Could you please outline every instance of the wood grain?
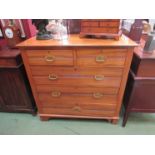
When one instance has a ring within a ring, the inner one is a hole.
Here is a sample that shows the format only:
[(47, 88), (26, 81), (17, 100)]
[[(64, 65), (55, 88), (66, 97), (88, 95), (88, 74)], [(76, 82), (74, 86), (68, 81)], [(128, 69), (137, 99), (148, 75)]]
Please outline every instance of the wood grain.
[[(109, 40), (101, 39), (92, 39), (80, 38), (76, 35), (71, 35), (67, 41), (57, 41), (55, 40), (39, 41), (32, 38), (24, 42), (18, 46), (22, 51), (22, 55), (27, 72), (39, 111), (39, 114), (42, 120), (47, 120), (51, 117), (90, 118), (95, 118), (112, 120), (113, 124), (117, 122), (119, 118), (119, 114), (129, 69), (132, 57), (133, 49), (136, 44), (126, 37), (122, 36), (119, 41), (108, 39)], [(59, 62), (56, 58), (57, 64), (52, 65), (52, 62), (46, 64), (43, 59), (49, 53), (57, 58), (62, 58)], [(37, 58), (42, 59), (41, 61)]]
[(34, 49), (41, 49), (46, 50), (47, 48), (51, 50), (54, 49), (58, 50), (59, 49), (66, 49), (70, 48), (74, 49), (75, 47), (78, 48), (81, 46), (81, 47), (86, 48), (90, 47), (93, 48), (104, 48), (108, 47), (113, 48), (119, 47), (117, 48), (123, 48), (132, 47), (130, 48), (137, 46), (137, 45), (135, 42), (123, 35), (121, 36), (119, 40), (107, 39), (96, 39), (90, 38), (92, 39), (84, 38), (79, 38), (79, 35), (70, 35), (68, 39), (69, 40), (63, 40), (57, 41), (59, 40), (52, 40), (40, 41), (35, 39), (37, 38), (34, 37), (22, 42), (16, 46), (20, 49), (29, 49), (27, 50)]

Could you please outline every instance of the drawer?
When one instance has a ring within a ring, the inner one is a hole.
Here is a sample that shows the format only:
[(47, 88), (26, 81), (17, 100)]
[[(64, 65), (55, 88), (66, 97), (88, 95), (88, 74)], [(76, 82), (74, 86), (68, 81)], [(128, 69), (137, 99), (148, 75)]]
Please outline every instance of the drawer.
[(118, 34), (119, 32), (119, 28), (108, 28), (107, 33), (112, 34), (110, 33), (114, 34)]
[(115, 111), (113, 110), (108, 110), (98, 109), (100, 110), (92, 109), (88, 109), (82, 108), (78, 106), (75, 106), (71, 108), (62, 108), (64, 109), (58, 108), (42, 108), (42, 112), (43, 114), (54, 115), (59, 115), (63, 116), (61, 115), (68, 117), (66, 116), (74, 115), (72, 116), (82, 117), (86, 116), (87, 118), (87, 116), (91, 118), (96, 117), (113, 117), (115, 113)]
[(77, 64), (78, 66), (93, 67), (124, 67), (124, 65), (126, 57), (126, 53), (127, 53), (125, 49), (81, 49), (77, 51)]
[[(117, 96), (118, 88), (97, 88), (87, 87), (81, 88), (83, 87), (77, 87), (57, 86), (55, 85), (51, 87), (43, 85), (44, 86), (41, 85), (37, 86), (37, 90), (40, 101), (42, 102), (44, 107), (63, 107), (70, 107), (75, 105), (86, 106), (90, 107), (95, 108), (95, 107), (102, 108), (102, 106), (106, 108), (112, 108), (115, 107), (117, 100)], [(111, 107), (111, 105), (115, 105), (113, 106)]]
[(118, 21), (114, 22), (101, 22), (98, 24), (102, 27), (117, 27), (115, 28), (119, 27), (120, 23), (121, 22), (116, 22)]
[(64, 66), (73, 66), (73, 51), (71, 50), (34, 50), (30, 50), (26, 52), (28, 53), (27, 54), (30, 66), (31, 65), (53, 65), (58, 66), (56, 65), (61, 66), (62, 64), (62, 66), (66, 65)]
[(85, 22), (95, 22), (99, 21), (106, 22), (120, 22), (120, 19), (83, 19), (80, 21)]
[(55, 90), (58, 91), (72, 93), (72, 92), (81, 93), (88, 94), (86, 93), (91, 93), (100, 92), (104, 94), (111, 95), (117, 95), (119, 90), (119, 88), (111, 87), (104, 87), (100, 88), (92, 87), (79, 87), (77, 86), (73, 87), (69, 86), (65, 86), (51, 85), (53, 86), (47, 85), (36, 85), (36, 89), (38, 93), (50, 93)]
[(118, 33), (119, 28), (118, 30), (118, 28), (114, 28), (102, 27), (82, 27), (81, 30), (82, 32), (91, 33)]
[(16, 67), (17, 65), (17, 63), (15, 59), (0, 59), (0, 68), (7, 67)]
[[(118, 88), (104, 88), (78, 87), (63, 87), (53, 86), (51, 87), (43, 85), (38, 85), (37, 88), (39, 100), (40, 100), (42, 104), (41, 106), (42, 108), (47, 110), (48, 111), (52, 110), (51, 113), (56, 114), (63, 114), (67, 115), (72, 114), (72, 115), (76, 114), (87, 115), (87, 113), (91, 114), (99, 114), (103, 115), (105, 113), (111, 113), (113, 114), (116, 109), (117, 103), (117, 97), (116, 93), (118, 92)], [(43, 112), (45, 112), (44, 109)]]
[(56, 68), (58, 67), (44, 66), (30, 66), (31, 71), (33, 76), (44, 75), (48, 76), (50, 74), (60, 75), (60, 76), (64, 75), (69, 76), (67, 75), (78, 76), (85, 75), (90, 76), (99, 75), (101, 74), (105, 76), (122, 76), (123, 72), (123, 68), (109, 67), (103, 67), (102, 69), (94, 68), (96, 69), (92, 68), (77, 68), (77, 69), (66, 67), (62, 67)]
[(36, 74), (32, 76), (36, 84), (55, 84), (71, 86), (77, 86), (75, 85), (84, 86), (91, 86), (104, 87), (102, 86), (109, 87), (119, 87), (121, 82), (121, 76), (115, 76), (114, 77), (113, 72), (109, 73), (103, 70), (98, 70), (100, 69), (93, 70), (89, 69), (83, 70), (85, 69), (78, 71), (80, 70), (75, 71), (67, 69), (63, 70), (58, 70), (54, 69), (50, 72), (46, 71), (42, 72), (41, 71), (39, 72), (43, 75), (39, 75), (33, 72), (32, 74)]
[(8, 56), (4, 57), (1, 57), (0, 60), (0, 68), (16, 68), (20, 66), (21, 64), (22, 66), (22, 60), (20, 55), (19, 55), (15, 57), (11, 57), (11, 53), (9, 58), (9, 56), (7, 57)]
[(84, 27), (98, 27), (99, 26), (99, 22), (97, 21), (88, 22), (90, 21), (84, 21), (86, 22), (82, 22), (81, 25)]

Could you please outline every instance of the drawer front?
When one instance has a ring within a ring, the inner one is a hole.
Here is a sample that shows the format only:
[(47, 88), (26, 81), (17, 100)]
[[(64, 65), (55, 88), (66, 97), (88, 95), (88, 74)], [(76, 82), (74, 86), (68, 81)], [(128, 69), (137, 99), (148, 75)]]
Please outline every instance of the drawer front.
[[(57, 91), (54, 90), (49, 93), (39, 93), (39, 98), (42, 103), (42, 106), (45, 107), (55, 107), (64, 108), (71, 107), (77, 105), (77, 104), (82, 106), (83, 107), (95, 108), (98, 109), (103, 108), (106, 110), (111, 109), (109, 110), (115, 109), (116, 106), (117, 96), (111, 95), (104, 95), (103, 93), (99, 92), (93, 93), (95, 92), (87, 93), (78, 93), (74, 92), (70, 93), (67, 92)], [(97, 96), (103, 96), (101, 97), (97, 98), (99, 97)]]
[(115, 111), (113, 110), (107, 110), (99, 109), (101, 110), (92, 109), (88, 109), (82, 108), (78, 106), (75, 106), (71, 108), (62, 108), (64, 109), (56, 108), (42, 108), (42, 112), (43, 114), (46, 113), (44, 114), (55, 115), (67, 115), (65, 116), (69, 115), (67, 116), (71, 115), (79, 117), (86, 116), (91, 117), (89, 118), (94, 117), (113, 117), (115, 113)]
[(77, 64), (78, 66), (95, 67), (124, 67), (125, 60), (126, 58), (126, 50), (124, 49), (102, 49), (104, 50), (96, 49), (79, 49), (77, 53)]
[(66, 77), (70, 75), (75, 76), (86, 76), (90, 77), (91, 75), (91, 77), (96, 75), (100, 75), (100, 74), (104, 76), (120, 76), (118, 77), (122, 76), (123, 72), (123, 68), (105, 67), (101, 69), (95, 68), (96, 69), (90, 68), (79, 68), (75, 70), (74, 68), (61, 67), (57, 68), (58, 67), (44, 66), (30, 66), (31, 71), (33, 76), (40, 76), (44, 75), (47, 76), (51, 74), (53, 74), (59, 76), (66, 76)]
[[(106, 107), (113, 108), (109, 105), (116, 105), (118, 88), (93, 88), (89, 87), (91, 88), (69, 87), (62, 87), (54, 86), (46, 88), (48, 86), (37, 86), (39, 87), (38, 91), (38, 95), (40, 100), (43, 104), (43, 106), (48, 107), (56, 106), (60, 108), (73, 106), (79, 104), (77, 105), (92, 107), (96, 107), (101, 108), (102, 106), (106, 108)], [(111, 93), (110, 91), (111, 89)]]
[(82, 27), (81, 30), (82, 32), (93, 33), (118, 33), (118, 28), (114, 28), (102, 27)]
[(51, 76), (49, 79), (49, 76), (35, 76), (33, 77), (36, 84), (53, 84), (51, 85), (56, 84), (62, 85), (75, 86), (77, 85), (82, 86), (88, 86), (105, 87), (119, 87), (121, 82), (121, 77), (105, 77), (102, 79), (102, 76), (101, 79), (103, 80), (97, 80), (96, 80), (94, 76), (90, 77), (83, 76), (79, 77), (74, 77), (70, 76), (70, 77), (68, 76), (67, 78), (63, 76), (57, 76), (49, 75)]
[(100, 26), (103, 27), (115, 27), (119, 28), (120, 22), (100, 22)]
[(62, 91), (60, 92), (64, 93), (62, 92), (67, 93), (65, 92), (70, 93), (76, 92), (78, 94), (82, 93), (87, 94), (87, 93), (90, 94), (100, 92), (104, 94), (111, 95), (117, 95), (118, 93), (119, 88), (111, 87), (106, 87), (108, 88), (104, 87), (100, 88), (92, 87), (79, 87), (77, 86), (73, 87), (69, 86), (65, 86), (51, 85), (53, 86), (47, 85), (36, 85), (37, 92), (40, 93), (51, 93), (53, 91)]
[(102, 22), (100, 21), (105, 22), (120, 22), (120, 19), (83, 19), (80, 21), (85, 22)]
[(18, 65), (15, 59), (0, 59), (0, 68), (5, 67), (16, 67)]
[(84, 22), (82, 22), (82, 26), (85, 27), (114, 27), (119, 28), (120, 22), (116, 22), (118, 21), (115, 22), (111, 22), (113, 21), (109, 22), (105, 22), (101, 21), (102, 22), (94, 21), (90, 22), (86, 21)]
[(46, 85), (37, 85), (37, 89), (39, 100), (41, 101), (42, 105), (43, 113), (49, 114), (68, 115), (72, 115), (95, 116), (102, 116), (102, 118), (105, 114), (109, 115), (109, 114), (113, 115), (116, 109), (117, 103), (117, 96), (118, 88), (101, 88), (81, 87), (62, 87), (54, 86), (50, 87)]
[(119, 87), (121, 82), (121, 76), (114, 76), (104, 72), (105, 71), (99, 70), (94, 70), (90, 72), (86, 70), (80, 71), (68, 72), (65, 70), (61, 72), (56, 70), (55, 70), (46, 73), (45, 70), (42, 75), (34, 75), (33, 78), (36, 84), (55, 84), (71, 86), (78, 86), (76, 85), (83, 86), (89, 86), (104, 87), (102, 86), (109, 87)]
[(27, 51), (27, 54), (30, 66), (31, 65), (53, 65), (58, 66), (56, 65), (60, 66), (62, 65), (69, 66), (73, 66), (73, 51), (71, 50), (34, 50), (30, 51), (31, 50)]
[(97, 21), (88, 22), (90, 21), (85, 21), (80, 24), (84, 27), (98, 27), (99, 26), (99, 22)]

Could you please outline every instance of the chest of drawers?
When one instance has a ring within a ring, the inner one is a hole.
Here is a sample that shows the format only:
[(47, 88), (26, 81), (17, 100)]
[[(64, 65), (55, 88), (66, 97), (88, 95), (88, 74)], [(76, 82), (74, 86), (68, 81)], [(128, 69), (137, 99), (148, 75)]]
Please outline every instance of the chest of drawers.
[(81, 22), (81, 27), (80, 36), (82, 37), (87, 35), (104, 36), (112, 37), (116, 39), (117, 40), (119, 40), (120, 32), (120, 20), (118, 19), (88, 19), (90, 20), (86, 19), (82, 19)]
[(127, 77), (133, 53), (133, 49), (136, 44), (124, 36), (119, 41), (109, 40), (103, 40), (79, 38), (79, 35), (71, 35), (68, 40), (62, 41), (51, 40), (45, 41), (37, 41), (34, 37), (18, 45), (22, 53), (22, 57), (24, 62), (31, 86), (38, 108), (38, 113), (42, 121), (53, 117), (76, 118), (85, 118), (108, 119), (114, 123), (118, 122), (119, 114), (123, 95)]

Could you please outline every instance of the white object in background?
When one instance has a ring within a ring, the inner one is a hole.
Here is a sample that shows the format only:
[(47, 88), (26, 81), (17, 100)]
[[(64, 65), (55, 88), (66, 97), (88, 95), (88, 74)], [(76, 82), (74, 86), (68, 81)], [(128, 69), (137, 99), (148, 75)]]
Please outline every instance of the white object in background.
[(151, 31), (153, 31), (153, 27), (155, 23), (155, 19), (149, 19), (149, 23), (151, 26)]
[(1, 29), (0, 30), (0, 37), (4, 37), (3, 36)]
[(130, 32), (131, 27), (135, 20), (133, 19), (128, 19), (123, 21), (123, 26), (121, 27), (129, 32)]
[(13, 33), (12, 29), (8, 28), (6, 28), (5, 30), (5, 34), (8, 38), (12, 39), (10, 38), (13, 38)]
[(1, 19), (2, 26), (5, 27), (5, 23), (3, 19)]
[(21, 32), (21, 37), (24, 38), (26, 37), (25, 31), (24, 30), (23, 25), (21, 21), (21, 19), (19, 19), (19, 23)]

